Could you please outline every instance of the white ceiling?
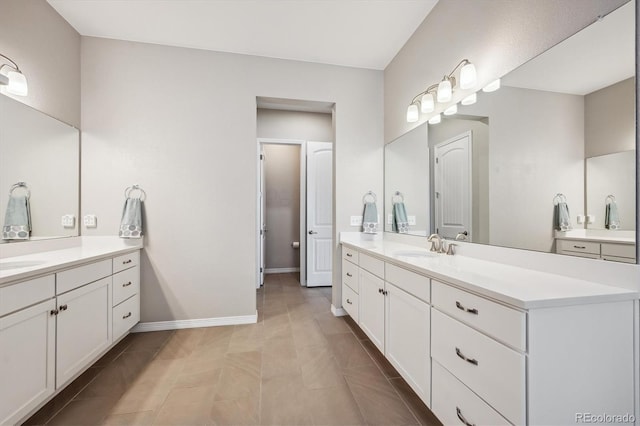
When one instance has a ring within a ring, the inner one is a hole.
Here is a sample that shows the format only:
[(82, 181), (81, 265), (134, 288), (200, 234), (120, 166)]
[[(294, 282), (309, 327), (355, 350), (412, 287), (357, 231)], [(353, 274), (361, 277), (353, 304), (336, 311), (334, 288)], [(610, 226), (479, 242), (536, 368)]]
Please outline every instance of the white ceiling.
[(580, 95), (585, 95), (635, 75), (635, 1), (630, 1), (605, 17), (600, 21), (593, 24), (516, 69), (503, 78), (502, 85), (525, 88)]
[(218, 51), (382, 70), (386, 67), (436, 4), (438, 0), (47, 0), (50, 5), (82, 35)]

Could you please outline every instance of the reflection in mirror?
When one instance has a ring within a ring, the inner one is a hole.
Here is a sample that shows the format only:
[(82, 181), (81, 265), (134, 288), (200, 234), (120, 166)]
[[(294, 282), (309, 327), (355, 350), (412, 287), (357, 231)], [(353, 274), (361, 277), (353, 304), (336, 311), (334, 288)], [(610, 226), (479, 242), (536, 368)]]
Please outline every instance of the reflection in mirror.
[[(606, 229), (624, 231), (634, 231), (636, 210), (635, 199), (636, 190), (635, 183), (635, 151), (626, 151), (594, 157), (586, 159), (586, 197), (587, 213), (593, 220), (587, 225), (587, 229)], [(611, 226), (605, 226), (605, 220), (607, 205), (616, 212), (611, 215), (609, 222)], [(616, 221), (617, 216), (617, 226), (614, 225)]]
[[(585, 158), (636, 149), (634, 81), (635, 67), (635, 3), (629, 2), (599, 21), (525, 64), (502, 78), (502, 88), (492, 93), (479, 93), (475, 105), (459, 106), (457, 114), (443, 117), (441, 123), (428, 126), (428, 143), (431, 150), (432, 187), (430, 200), (433, 229), (450, 239), (466, 232), (467, 241), (508, 247), (602, 258), (605, 245), (597, 244), (598, 254), (564, 251), (560, 240), (592, 238), (594, 231), (581, 219), (591, 213), (604, 221), (604, 196), (599, 198), (600, 205), (595, 213), (585, 207)], [(554, 196), (560, 192), (566, 196), (573, 230), (568, 233), (555, 233), (553, 220)], [(625, 237), (626, 249), (607, 259), (625, 261), (635, 258), (634, 239)], [(618, 210), (625, 223), (635, 224), (636, 212), (619, 205)], [(624, 202), (635, 207), (634, 190), (630, 189), (630, 195), (615, 196), (629, 198)], [(607, 191), (614, 194), (628, 191), (618, 187)], [(609, 181), (614, 177), (606, 173), (600, 180)], [(631, 164), (630, 176), (635, 176), (635, 164)], [(604, 238), (609, 244), (617, 241)]]
[[(385, 189), (384, 212), (385, 222), (384, 231), (389, 232), (399, 232), (415, 235), (425, 236), (429, 234), (430, 224), (429, 189), (429, 156), (427, 138), (427, 127), (425, 123), (408, 132), (385, 146), (384, 158), (385, 164)], [(408, 224), (408, 232), (403, 232), (402, 226), (394, 227), (394, 202), (396, 213), (402, 210), (400, 203), (403, 203)]]
[[(77, 219), (79, 212), (79, 131), (72, 127), (4, 95), (0, 95), (0, 218), (4, 223), (12, 186), (20, 182), (25, 182), (30, 192), (29, 196), (31, 228), (31, 239), (44, 239), (78, 235)], [(74, 219), (73, 224), (64, 227), (61, 218), (66, 215), (73, 215)], [(24, 186), (14, 190), (14, 196), (25, 195)], [(0, 242), (21, 241), (8, 239)]]

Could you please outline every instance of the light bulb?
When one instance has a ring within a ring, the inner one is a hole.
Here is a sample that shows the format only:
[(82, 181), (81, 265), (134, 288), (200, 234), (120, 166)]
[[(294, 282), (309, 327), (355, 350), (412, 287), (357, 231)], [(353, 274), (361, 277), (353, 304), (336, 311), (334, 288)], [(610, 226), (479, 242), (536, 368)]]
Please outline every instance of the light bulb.
[(500, 79), (496, 79), (490, 83), (482, 89), (485, 92), (492, 92), (497, 90), (501, 87), (500, 84)]
[(448, 102), (451, 100), (452, 94), (452, 88), (450, 80), (446, 78), (438, 84), (437, 93), (437, 101), (441, 103)]
[(477, 94), (475, 93), (472, 94), (464, 98), (461, 102), (462, 105), (471, 105), (477, 102)]
[(424, 113), (428, 113), (433, 112), (435, 108), (435, 104), (433, 96), (431, 93), (427, 93), (422, 96), (421, 101), (421, 112)]
[(23, 96), (28, 96), (28, 87), (27, 83), (26, 78), (21, 72), (13, 71), (9, 71), (7, 75), (9, 82), (7, 88), (7, 92), (14, 95)]
[(457, 104), (455, 104), (451, 106), (444, 110), (444, 115), (449, 116), (449, 115), (453, 115), (457, 113)]
[(419, 113), (418, 108), (416, 104), (410, 104), (407, 110), (406, 120), (410, 123), (418, 121), (419, 117)]
[(461, 68), (460, 73), (460, 89), (469, 89), (473, 88), (476, 84), (476, 71), (475, 67), (471, 62)]
[(442, 115), (438, 114), (429, 119), (428, 122), (430, 124), (437, 124), (441, 122), (441, 116)]

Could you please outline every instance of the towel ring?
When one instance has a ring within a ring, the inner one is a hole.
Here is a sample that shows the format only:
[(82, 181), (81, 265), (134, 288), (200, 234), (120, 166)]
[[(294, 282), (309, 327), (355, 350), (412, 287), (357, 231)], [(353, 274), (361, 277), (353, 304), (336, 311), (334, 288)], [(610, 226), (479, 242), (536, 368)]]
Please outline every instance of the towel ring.
[(27, 185), (26, 182), (18, 182), (14, 184), (10, 187), (9, 193), (9, 197), (11, 197), (13, 193), (13, 191), (19, 188), (24, 188), (26, 191), (26, 195), (27, 199), (30, 199), (30, 190)]
[(133, 186), (126, 188), (124, 193), (126, 198), (134, 198), (132, 197), (131, 197), (131, 193), (136, 190), (140, 192), (140, 195), (136, 198), (138, 198), (142, 201), (145, 201), (147, 196), (146, 192), (139, 186), (139, 185), (135, 184)]
[(396, 197), (400, 199), (399, 202), (404, 202), (404, 198), (403, 194), (399, 191), (396, 191), (392, 196), (392, 203), (393, 203), (397, 202), (395, 201)]
[(615, 200), (615, 196), (610, 194), (611, 195), (607, 195), (607, 197), (605, 199), (605, 204), (615, 203), (616, 199)]
[(566, 202), (566, 197), (564, 194), (560, 193), (559, 193), (555, 195), (553, 199), (553, 204), (556, 205), (561, 202), (567, 203)]
[(364, 195), (363, 194), (362, 201), (364, 205), (367, 201), (367, 197), (370, 196), (373, 200), (374, 203), (377, 203), (377, 198), (374, 192), (370, 190), (371, 191), (367, 191)]

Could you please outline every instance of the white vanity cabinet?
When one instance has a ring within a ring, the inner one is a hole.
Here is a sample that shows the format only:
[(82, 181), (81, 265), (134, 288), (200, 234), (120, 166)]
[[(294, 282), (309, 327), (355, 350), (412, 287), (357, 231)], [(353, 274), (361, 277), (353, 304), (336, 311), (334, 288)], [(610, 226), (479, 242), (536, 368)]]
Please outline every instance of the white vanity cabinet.
[(606, 242), (584, 239), (579, 240), (575, 239), (564, 239), (556, 237), (556, 253), (560, 254), (619, 262), (636, 264), (636, 245), (631, 243)]
[[(56, 271), (45, 276), (0, 286), (0, 425), (9, 425), (21, 422), (74, 379), (109, 349), (139, 321), (139, 249), (123, 256), (109, 258)], [(123, 267), (115, 266), (125, 262)], [(115, 285), (121, 286), (117, 291)]]

